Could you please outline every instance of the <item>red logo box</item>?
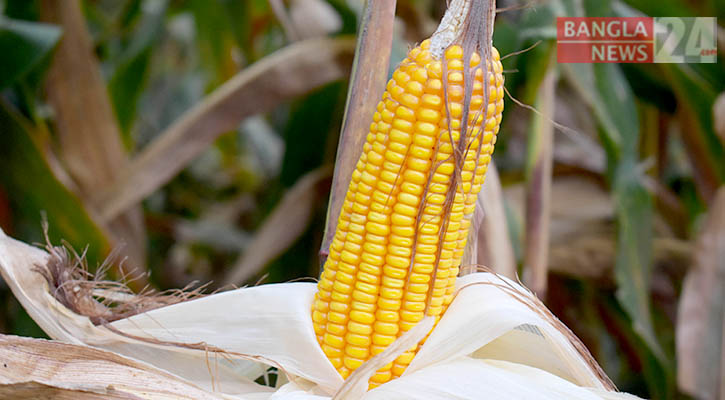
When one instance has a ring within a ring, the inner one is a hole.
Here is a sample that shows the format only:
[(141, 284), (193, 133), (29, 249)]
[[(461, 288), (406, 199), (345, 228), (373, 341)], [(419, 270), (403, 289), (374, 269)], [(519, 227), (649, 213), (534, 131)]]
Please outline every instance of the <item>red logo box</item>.
[(654, 25), (653, 18), (645, 17), (620, 18), (608, 17), (559, 17), (557, 21), (557, 60), (561, 63), (652, 63), (654, 58)]

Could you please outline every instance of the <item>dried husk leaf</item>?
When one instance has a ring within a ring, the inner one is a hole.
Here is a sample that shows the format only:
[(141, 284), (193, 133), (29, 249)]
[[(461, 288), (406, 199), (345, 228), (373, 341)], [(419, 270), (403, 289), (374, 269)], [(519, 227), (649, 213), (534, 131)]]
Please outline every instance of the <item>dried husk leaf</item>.
[[(72, 389), (60, 388), (35, 382), (21, 382), (23, 383), (0, 384), (0, 398), (5, 399), (23, 400), (26, 399), (36, 399), (40, 398), (58, 400), (91, 400), (118, 399), (119, 397), (106, 394), (101, 394)], [(123, 394), (120, 399), (138, 399), (138, 397)]]
[(40, 270), (46, 267), (51, 260), (51, 256), (44, 251), (7, 237), (0, 229), (0, 272), (3, 278), (30, 316), (51, 338), (72, 344), (92, 346), (112, 351), (134, 359), (146, 362), (185, 379), (207, 390), (218, 389), (230, 393), (244, 393), (253, 390), (258, 391), (261, 386), (251, 382), (267, 368), (263, 365), (237, 357), (225, 356), (201, 350), (174, 346), (165, 346), (120, 335), (107, 327), (94, 325), (89, 317), (74, 312), (57, 300), (49, 288), (48, 282)]
[(184, 399), (217, 400), (223, 398), (204, 390), (180, 378), (146, 364), (104, 350), (52, 341), (0, 335), (0, 357), (3, 361), (0, 377), (0, 398), (20, 399), (24, 398), (95, 399)]
[(0, 271), (15, 295), (34, 320), (52, 338), (70, 343), (94, 346), (147, 362), (191, 381), (206, 389), (216, 388), (227, 393), (249, 392), (250, 378), (255, 380), (270, 365), (279, 367), (293, 378), (298, 376), (313, 382), (332, 394), (342, 384), (342, 380), (322, 352), (316, 340), (309, 314), (316, 285), (309, 283), (297, 283), (268, 285), (225, 292), (157, 309), (101, 326), (95, 326), (87, 316), (77, 314), (54, 298), (44, 277), (37, 269), (46, 266), (51, 258), (46, 252), (5, 236), (0, 229)]

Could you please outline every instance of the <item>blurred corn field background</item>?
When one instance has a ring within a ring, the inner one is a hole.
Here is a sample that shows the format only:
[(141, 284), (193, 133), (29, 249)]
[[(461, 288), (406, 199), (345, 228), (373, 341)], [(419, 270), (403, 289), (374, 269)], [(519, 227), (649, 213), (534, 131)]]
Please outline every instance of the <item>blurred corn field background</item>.
[[(7, 234), (27, 242), (43, 242), (42, 220), (47, 219), (51, 239), (84, 251), (91, 265), (99, 265), (112, 251), (125, 261), (110, 275), (131, 279), (132, 287), (177, 288), (211, 282), (208, 290), (320, 276), (320, 254), (333, 171), (355, 50), (355, 34), (365, 15), (362, 0), (0, 0), (0, 226)], [(725, 5), (719, 0), (551, 0), (520, 2), (500, 0), (493, 42), (502, 54), (508, 96), (494, 159), (498, 173), (490, 171), (482, 195), (486, 216), (473, 250), (491, 269), (510, 276), (515, 273), (580, 337), (621, 390), (651, 398), (725, 398), (725, 95), (724, 40)], [(719, 16), (717, 64), (556, 64), (556, 16), (644, 16)], [(397, 0), (390, 67), (397, 65), (411, 45), (431, 35), (445, 9), (445, 0)], [(0, 333), (44, 337), (3, 283), (0, 287)]]

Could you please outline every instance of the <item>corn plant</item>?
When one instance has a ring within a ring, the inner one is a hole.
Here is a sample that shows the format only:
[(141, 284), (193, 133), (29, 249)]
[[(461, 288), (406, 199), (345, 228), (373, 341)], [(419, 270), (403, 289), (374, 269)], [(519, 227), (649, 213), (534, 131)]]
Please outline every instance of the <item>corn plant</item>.
[[(536, 2), (466, 0), (436, 1), (251, 0), (242, 2), (141, 0), (112, 1), (0, 1), (0, 268), (6, 286), (0, 324), (4, 333), (53, 338), (53, 342), (3, 335), (0, 346), (6, 363), (0, 384), (2, 396), (96, 398), (517, 398), (634, 398), (723, 397), (723, 279), (725, 91), (721, 52), (717, 64), (560, 64), (556, 62), (556, 16), (708, 16), (723, 12), (715, 3), (555, 0)], [(319, 282), (291, 282), (309, 276)]]

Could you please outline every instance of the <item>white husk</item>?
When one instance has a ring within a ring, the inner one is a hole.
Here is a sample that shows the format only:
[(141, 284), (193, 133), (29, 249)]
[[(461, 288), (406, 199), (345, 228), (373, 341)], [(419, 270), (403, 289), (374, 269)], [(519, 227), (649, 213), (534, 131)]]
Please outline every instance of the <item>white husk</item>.
[(412, 373), (407, 373), (401, 378), (394, 380), (371, 391), (365, 396), (365, 400), (400, 399), (456, 400), (491, 399), (527, 399), (548, 400), (575, 399), (580, 400), (599, 399), (600, 397), (587, 389), (538, 369), (523, 365), (494, 360), (479, 360), (467, 357), (461, 357), (456, 360), (424, 368)]
[[(536, 311), (542, 308), (527, 290), (509, 279), (488, 273), (476, 273), (459, 278), (457, 282), (459, 293), (405, 373), (411, 373), (432, 364), (449, 361), (462, 356), (484, 357), (516, 362), (523, 362), (543, 369), (583, 386), (603, 388), (603, 384), (586, 361), (559, 329), (546, 320)], [(528, 348), (535, 348), (536, 352), (528, 353)]]
[(120, 331), (136, 336), (167, 342), (195, 344), (202, 343), (222, 349), (231, 354), (243, 354), (259, 358), (263, 362), (282, 368), (287, 374), (314, 382), (327, 392), (332, 393), (343, 383), (342, 379), (324, 355), (316, 339), (311, 321), (310, 312), (316, 285), (311, 283), (286, 283), (233, 290), (157, 309), (126, 319), (114, 322), (112, 326)]
[[(54, 339), (102, 348), (153, 365), (210, 392), (247, 399), (328, 399), (343, 387), (336, 398), (353, 399), (423, 398), (427, 399), (512, 398), (549, 398), (615, 398), (596, 377), (596, 373), (561, 331), (537, 310), (538, 305), (524, 294), (528, 292), (517, 284), (488, 273), (471, 274), (459, 280), (460, 291), (403, 376), (366, 393), (362, 389), (370, 373), (422, 338), (432, 322), (426, 319), (382, 357), (362, 366), (357, 379), (345, 385), (318, 345), (311, 322), (310, 311), (316, 286), (312, 283), (272, 284), (220, 293), (153, 310), (111, 323), (111, 327), (132, 337), (120, 335), (106, 328), (94, 326), (86, 317), (75, 314), (53, 298), (43, 277), (32, 268), (45, 265), (48, 255), (43, 251), (9, 238), (0, 231), (0, 271), (16, 296), (34, 319)], [(265, 365), (278, 366), (290, 380), (276, 391), (251, 382), (263, 369)], [(225, 354), (187, 348), (180, 345), (221, 349)], [(513, 295), (501, 286), (512, 289), (517, 295)]]

